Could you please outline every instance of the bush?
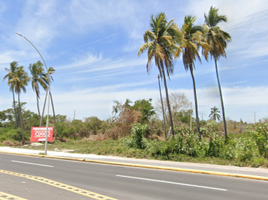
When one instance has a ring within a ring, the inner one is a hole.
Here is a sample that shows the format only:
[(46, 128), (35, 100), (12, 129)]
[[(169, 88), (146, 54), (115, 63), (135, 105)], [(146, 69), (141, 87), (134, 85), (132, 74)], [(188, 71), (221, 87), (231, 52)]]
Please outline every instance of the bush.
[(132, 138), (134, 145), (135, 148), (142, 149), (145, 147), (145, 143), (143, 141), (143, 135), (147, 132), (149, 131), (148, 125), (146, 124), (142, 125), (139, 123), (135, 123), (133, 124), (132, 125), (131, 130)]
[(144, 134), (149, 131), (148, 125), (146, 124), (143, 125), (139, 123), (133, 123), (131, 129), (131, 134), (133, 134), (129, 137), (122, 138), (121, 140), (122, 144), (131, 148), (144, 149), (146, 145), (145, 146), (146, 140), (142, 138)]
[(253, 125), (253, 137), (255, 141), (258, 148), (258, 151), (260, 155), (266, 157), (264, 158), (268, 158), (268, 124), (259, 124), (257, 125)]

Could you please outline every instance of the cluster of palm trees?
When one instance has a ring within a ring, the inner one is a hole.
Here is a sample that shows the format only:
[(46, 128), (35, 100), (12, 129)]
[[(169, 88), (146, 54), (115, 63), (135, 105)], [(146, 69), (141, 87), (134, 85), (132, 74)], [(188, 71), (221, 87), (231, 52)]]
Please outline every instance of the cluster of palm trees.
[[(37, 62), (29, 65), (30, 75), (32, 76), (28, 76), (27, 72), (25, 71), (23, 66), (19, 66), (18, 62), (14, 61), (10, 63), (10, 68), (5, 68), (5, 69), (8, 73), (4, 76), (3, 80), (7, 79), (8, 81), (9, 88), (12, 93), (13, 97), (13, 104), (15, 117), (16, 129), (18, 128), (18, 116), (19, 118), (22, 135), (22, 144), (24, 144), (24, 139), (23, 124), (21, 116), (21, 110), (20, 95), (22, 91), (26, 93), (26, 87), (30, 81), (31, 83), (32, 88), (36, 95), (37, 105), (37, 109), (41, 126), (42, 121), (42, 117), (40, 113), (39, 105), (40, 91), (40, 87), (46, 90), (48, 86), (49, 82), (49, 74), (50, 74), (54, 73), (55, 69), (51, 67), (48, 69), (48, 73), (44, 73), (43, 63), (40, 61)], [(17, 95), (18, 109), (18, 113), (16, 113), (15, 96), (15, 92)], [(50, 94), (51, 100), (52, 102), (52, 97)], [(54, 110), (53, 111), (55, 114)]]
[(170, 74), (173, 73), (175, 60), (182, 54), (183, 62), (186, 71), (190, 71), (193, 83), (197, 129), (199, 134), (199, 138), (201, 141), (201, 135), (199, 123), (198, 109), (198, 105), (196, 91), (196, 87), (194, 75), (195, 63), (197, 58), (201, 63), (200, 47), (203, 56), (207, 61), (209, 56), (215, 61), (216, 74), (218, 83), (222, 109), (225, 138), (227, 138), (227, 133), (223, 100), (219, 77), (218, 71), (217, 62), (221, 56), (227, 57), (225, 50), (227, 46), (227, 42), (231, 41), (231, 35), (222, 30), (218, 25), (218, 23), (227, 21), (226, 16), (218, 14), (218, 9), (212, 6), (211, 5), (208, 15), (204, 14), (205, 19), (205, 23), (202, 27), (194, 24), (196, 17), (194, 16), (185, 16), (181, 30), (173, 20), (167, 21), (165, 13), (161, 13), (156, 16), (152, 15), (150, 23), (150, 30), (147, 30), (144, 35), (144, 44), (139, 48), (138, 56), (142, 53), (147, 50), (148, 55), (148, 59), (146, 67), (148, 73), (149, 71), (152, 60), (158, 68), (160, 76), (163, 79), (166, 93), (167, 105), (169, 113), (171, 131), (174, 136), (172, 117), (169, 101), (165, 72), (170, 79)]

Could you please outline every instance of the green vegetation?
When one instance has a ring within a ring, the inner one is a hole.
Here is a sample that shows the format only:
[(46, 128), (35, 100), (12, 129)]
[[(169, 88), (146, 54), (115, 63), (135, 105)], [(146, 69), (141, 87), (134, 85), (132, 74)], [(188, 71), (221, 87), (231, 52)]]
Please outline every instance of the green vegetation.
[[(130, 106), (124, 104), (118, 116), (123, 116), (126, 121), (121, 121), (120, 117), (112, 122), (111, 119), (104, 121), (94, 117), (87, 118), (85, 121), (79, 120), (68, 121), (65, 116), (58, 115), (56, 118), (58, 130), (57, 138), (54, 142), (48, 145), (48, 150), (72, 150), (77, 153), (90, 153), (100, 155), (109, 155), (131, 157), (153, 159), (179, 161), (208, 163), (240, 166), (263, 167), (268, 167), (268, 123), (262, 123), (250, 125), (243, 122), (227, 121), (230, 134), (226, 141), (224, 137), (224, 130), (221, 123), (213, 120), (205, 121), (200, 121), (200, 129), (202, 136), (202, 140), (200, 143), (195, 122), (193, 125), (194, 129), (190, 130), (190, 121), (180, 122), (180, 126), (175, 126), (174, 131), (174, 135), (165, 140), (163, 122), (153, 116), (149, 118), (148, 122), (144, 124), (138, 122), (142, 115), (137, 114), (138, 118), (134, 118), (130, 115), (138, 111), (133, 110)], [(7, 146), (21, 146), (21, 129), (15, 129), (15, 121), (12, 123), (2, 121), (0, 129), (0, 144)], [(22, 109), (22, 116), (28, 121), (25, 124), (25, 137), (26, 143), (29, 143), (30, 133), (30, 127), (39, 124), (39, 119), (38, 115)], [(44, 150), (44, 146), (36, 147), (29, 145), (23, 148), (40, 149)], [(54, 121), (52, 116), (50, 116), (50, 125)], [(8, 127), (13, 125), (13, 128)]]

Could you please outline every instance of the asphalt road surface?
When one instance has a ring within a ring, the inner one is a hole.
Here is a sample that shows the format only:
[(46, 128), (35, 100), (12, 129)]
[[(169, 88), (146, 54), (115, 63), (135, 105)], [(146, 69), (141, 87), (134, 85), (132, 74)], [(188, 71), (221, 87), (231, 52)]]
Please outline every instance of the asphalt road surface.
[[(4, 154), (0, 153), (0, 170), (4, 170), (46, 178), (69, 185), (117, 199), (134, 200), (177, 199), (206, 199), (240, 199), (247, 200), (268, 199), (268, 182), (264, 181), (218, 176), (170, 171), (127, 167), (72, 161), (33, 157)], [(4, 175), (0, 173), (0, 192), (14, 192), (12, 194), (29, 199), (67, 199), (67, 195), (69, 199), (91, 199), (84, 196), (40, 183), (24, 179), (19, 177), (11, 178), (11, 175)], [(25, 195), (20, 189), (32, 190), (31, 195)], [(42, 198), (38, 198), (39, 193)], [(40, 189), (40, 193), (36, 192)]]

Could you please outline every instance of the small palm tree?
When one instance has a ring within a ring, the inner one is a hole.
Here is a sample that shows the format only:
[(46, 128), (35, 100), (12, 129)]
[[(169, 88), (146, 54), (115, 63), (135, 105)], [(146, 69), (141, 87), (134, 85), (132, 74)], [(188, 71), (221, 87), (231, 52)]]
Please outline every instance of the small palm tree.
[(8, 81), (9, 83), (14, 85), (14, 90), (16, 94), (17, 92), (18, 97), (18, 101), (19, 115), (21, 128), (22, 134), (22, 145), (24, 145), (25, 141), (24, 137), (23, 124), (22, 118), (21, 116), (21, 112), (20, 95), (21, 91), (26, 92), (26, 86), (27, 86), (30, 79), (25, 71), (24, 72), (23, 66), (19, 66), (21, 67), (18, 67), (13, 78)]
[(33, 91), (35, 91), (36, 95), (37, 104), (37, 108), (39, 117), (39, 119), (41, 118), (40, 113), (39, 105), (40, 91), (39, 84), (45, 91), (47, 88), (48, 83), (47, 76), (44, 72), (43, 65), (40, 60), (36, 63), (32, 64), (29, 65), (29, 68), (31, 76), (31, 83)]
[(214, 121), (222, 119), (221, 118), (221, 117), (219, 113), (221, 112), (219, 110), (215, 105), (212, 109), (211, 107), (211, 112), (209, 116), (211, 120), (215, 120)]
[(12, 93), (13, 97), (13, 105), (15, 117), (16, 129), (18, 128), (18, 122), (16, 110), (15, 100), (14, 89), (14, 83), (9, 81), (12, 79), (14, 79), (15, 73), (18, 67), (18, 63), (16, 61), (12, 61), (14, 62), (10, 63), (10, 68), (5, 68), (6, 72), (7, 71), (9, 72), (4, 76), (3, 81), (7, 78), (8, 80), (8, 85), (11, 87), (9, 88)]
[(176, 37), (180, 32), (173, 20), (167, 21), (165, 13), (161, 13), (154, 17), (154, 15), (151, 16), (150, 26), (150, 30), (147, 30), (144, 35), (144, 40), (145, 44), (140, 47), (138, 54), (138, 56), (146, 50), (148, 50), (148, 60), (146, 66), (148, 73), (150, 69), (149, 66), (152, 60), (158, 68), (160, 76), (164, 81), (168, 109), (170, 121), (172, 135), (174, 135), (173, 124), (170, 106), (169, 99), (168, 90), (166, 81), (166, 77), (165, 72), (169, 78), (171, 73), (172, 75), (174, 68), (174, 59), (179, 56), (180, 48), (176, 45), (175, 40)]
[(221, 28), (217, 25), (221, 22), (227, 22), (227, 20), (226, 16), (218, 14), (218, 9), (214, 8), (216, 7), (211, 6), (208, 15), (204, 14), (205, 19), (205, 23), (204, 28), (206, 35), (206, 42), (207, 42), (209, 46), (209, 50), (208, 51), (204, 51), (205, 54), (209, 53), (214, 60), (215, 62), (216, 73), (219, 91), (220, 95), (222, 111), (223, 120), (225, 136), (226, 140), (227, 138), (227, 130), (226, 123), (224, 106), (222, 93), (219, 75), (218, 70), (217, 62), (221, 56), (227, 57), (226, 56), (225, 48), (227, 47), (227, 42), (231, 41), (231, 37), (230, 34), (220, 29)]
[(195, 26), (194, 23), (196, 19), (196, 17), (190, 16), (185, 16), (184, 21), (184, 23), (181, 30), (183, 36), (183, 40), (181, 44), (181, 48), (183, 49), (183, 63), (186, 71), (190, 70), (191, 76), (192, 77), (194, 94), (195, 106), (196, 118), (197, 128), (199, 135), (199, 140), (201, 140), (201, 135), (199, 121), (198, 110), (198, 106), (196, 90), (195, 78), (194, 77), (193, 71), (195, 68), (195, 60), (198, 59), (201, 63), (201, 59), (199, 53), (199, 48), (200, 46), (205, 49), (209, 47), (207, 45), (203, 40), (203, 28), (200, 26)]

